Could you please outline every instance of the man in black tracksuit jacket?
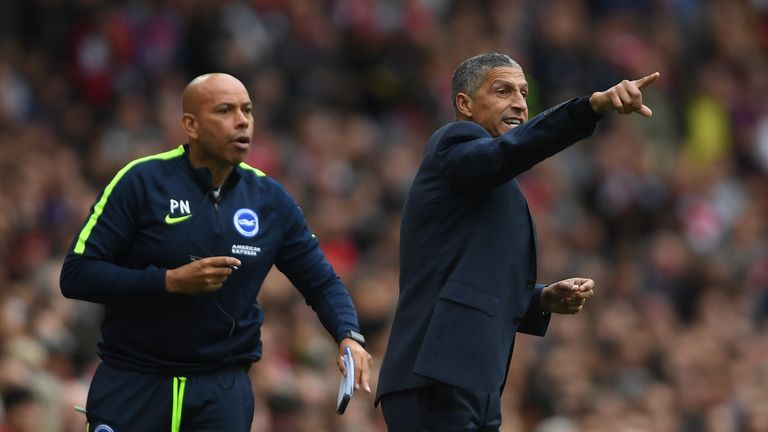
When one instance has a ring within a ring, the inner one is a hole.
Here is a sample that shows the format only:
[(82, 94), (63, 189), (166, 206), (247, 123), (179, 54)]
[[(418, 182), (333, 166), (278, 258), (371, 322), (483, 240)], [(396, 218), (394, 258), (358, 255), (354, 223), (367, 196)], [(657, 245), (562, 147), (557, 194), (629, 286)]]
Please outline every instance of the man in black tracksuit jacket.
[(273, 264), (290, 278), (343, 351), (348, 345), (357, 364), (356, 381), (369, 391), (368, 376), (370, 357), (362, 345), (355, 309), (345, 287), (326, 260), (296, 203), (276, 181), (242, 162), (250, 144), (252, 103), (243, 84), (226, 74), (208, 74), (193, 80), (184, 92), (184, 123), (190, 142), (172, 150), (133, 161), (119, 171), (101, 193), (73, 244), (62, 269), (61, 290), (66, 297), (101, 303), (106, 307), (98, 353), (103, 361), (93, 377), (86, 408), (91, 431), (249, 431), (253, 412), (253, 399), (246, 369), (261, 357), (260, 329), (264, 314), (255, 300), (261, 285)]
[(521, 67), (506, 55), (491, 53), (468, 58), (457, 68), (451, 84), (457, 119), (436, 131), (426, 145), (424, 157), (408, 195), (404, 209), (400, 242), (400, 295), (387, 348), (381, 367), (377, 393), (389, 429), (394, 432), (498, 431), (501, 423), (500, 392), (504, 385), (517, 331), (544, 336), (552, 313), (571, 314), (579, 312), (593, 292), (594, 280), (583, 278), (570, 278), (547, 286), (538, 284), (534, 226), (524, 195), (514, 178), (535, 164), (590, 135), (602, 113), (614, 110), (626, 114), (636, 112), (649, 117), (651, 112), (642, 102), (640, 89), (656, 80), (658, 73), (633, 82), (625, 81), (606, 91), (560, 104), (528, 121), (527, 84)]

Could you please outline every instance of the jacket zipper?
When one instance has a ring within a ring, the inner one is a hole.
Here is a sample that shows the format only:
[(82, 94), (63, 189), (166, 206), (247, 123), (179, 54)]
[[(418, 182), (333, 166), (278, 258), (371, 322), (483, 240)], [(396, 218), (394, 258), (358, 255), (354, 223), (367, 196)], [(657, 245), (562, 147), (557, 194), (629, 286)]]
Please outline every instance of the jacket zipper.
[(221, 234), (222, 230), (221, 227), (221, 222), (219, 218), (220, 214), (219, 211), (219, 206), (218, 201), (214, 201), (213, 211), (214, 231), (217, 234)]

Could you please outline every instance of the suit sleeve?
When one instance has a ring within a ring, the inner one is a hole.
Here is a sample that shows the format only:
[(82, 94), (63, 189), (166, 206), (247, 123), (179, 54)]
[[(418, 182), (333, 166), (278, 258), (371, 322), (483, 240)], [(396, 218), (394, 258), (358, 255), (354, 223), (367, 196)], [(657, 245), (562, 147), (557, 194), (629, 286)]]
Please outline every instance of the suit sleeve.
[(457, 190), (470, 191), (497, 186), (510, 180), (539, 162), (561, 151), (576, 142), (591, 135), (600, 116), (592, 111), (587, 97), (568, 101), (549, 109), (495, 139), (486, 130), (476, 123), (464, 121), (453, 123), (446, 128), (439, 139), (434, 152), (435, 161), (441, 173)]
[(518, 327), (518, 332), (539, 336), (544, 336), (548, 327), (550, 321), (551, 315), (550, 313), (545, 313), (541, 308), (541, 297), (543, 289), (546, 286), (542, 284), (537, 284), (527, 310), (520, 325)]
[(290, 203), (287, 210), (288, 216), (286, 220), (287, 229), (277, 255), (275, 264), (280, 271), (286, 275), (302, 294), (307, 304), (313, 308), (325, 328), (337, 342), (341, 341), (342, 334), (350, 330), (359, 331), (356, 311), (349, 293), (347, 289), (326, 259), (317, 240), (308, 227), (302, 211), (285, 192), (286, 196)]
[(120, 258), (129, 246), (137, 229), (137, 222), (140, 209), (140, 198), (136, 186), (137, 180), (127, 167), (122, 169), (105, 188), (91, 208), (89, 215), (75, 239), (64, 261), (60, 278), (61, 291), (65, 297), (95, 302), (104, 304), (129, 300), (134, 301), (165, 294), (165, 269), (150, 266), (144, 269), (134, 269), (123, 267), (118, 264)]

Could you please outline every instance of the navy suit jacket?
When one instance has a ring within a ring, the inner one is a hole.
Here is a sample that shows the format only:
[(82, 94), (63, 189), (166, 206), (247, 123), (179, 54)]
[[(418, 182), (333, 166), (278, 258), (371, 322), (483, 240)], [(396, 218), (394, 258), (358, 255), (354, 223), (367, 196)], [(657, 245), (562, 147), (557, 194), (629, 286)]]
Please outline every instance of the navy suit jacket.
[(388, 344), (381, 368), (376, 400), (388, 393), (433, 385), (436, 381), (462, 387), (478, 393), (489, 393), (503, 388), (511, 358), (516, 331), (544, 336), (550, 317), (539, 308), (543, 285), (536, 284), (536, 255), (534, 225), (524, 196), (514, 177), (539, 162), (592, 134), (599, 116), (592, 111), (586, 97), (569, 101), (554, 107), (496, 138), (475, 122), (453, 121), (435, 132), (427, 144), (423, 160), (406, 200), (401, 228), (400, 265), (400, 295)]

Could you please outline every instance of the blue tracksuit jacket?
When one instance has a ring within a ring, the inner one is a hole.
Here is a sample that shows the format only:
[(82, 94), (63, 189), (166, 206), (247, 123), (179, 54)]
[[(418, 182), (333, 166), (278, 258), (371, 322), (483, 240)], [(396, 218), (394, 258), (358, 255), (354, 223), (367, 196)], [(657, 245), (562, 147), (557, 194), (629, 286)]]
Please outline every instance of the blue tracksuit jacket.
[[(289, 278), (316, 312), (327, 331), (338, 340), (345, 331), (358, 329), (356, 313), (347, 290), (324, 257), (299, 208), (283, 187), (263, 173), (243, 163), (236, 167), (215, 198), (208, 169), (194, 169), (190, 164), (186, 146), (136, 160), (124, 167), (102, 191), (65, 259), (60, 280), (62, 293), (67, 297), (105, 304), (105, 313), (98, 353), (109, 366), (149, 373), (174, 375), (210, 372), (231, 363), (248, 364), (261, 357), (260, 328), (264, 314), (256, 301), (261, 285), (273, 264)], [(220, 256), (234, 256), (243, 262), (218, 292), (202, 295), (169, 294), (165, 290), (165, 271), (189, 263), (192, 257)]]

